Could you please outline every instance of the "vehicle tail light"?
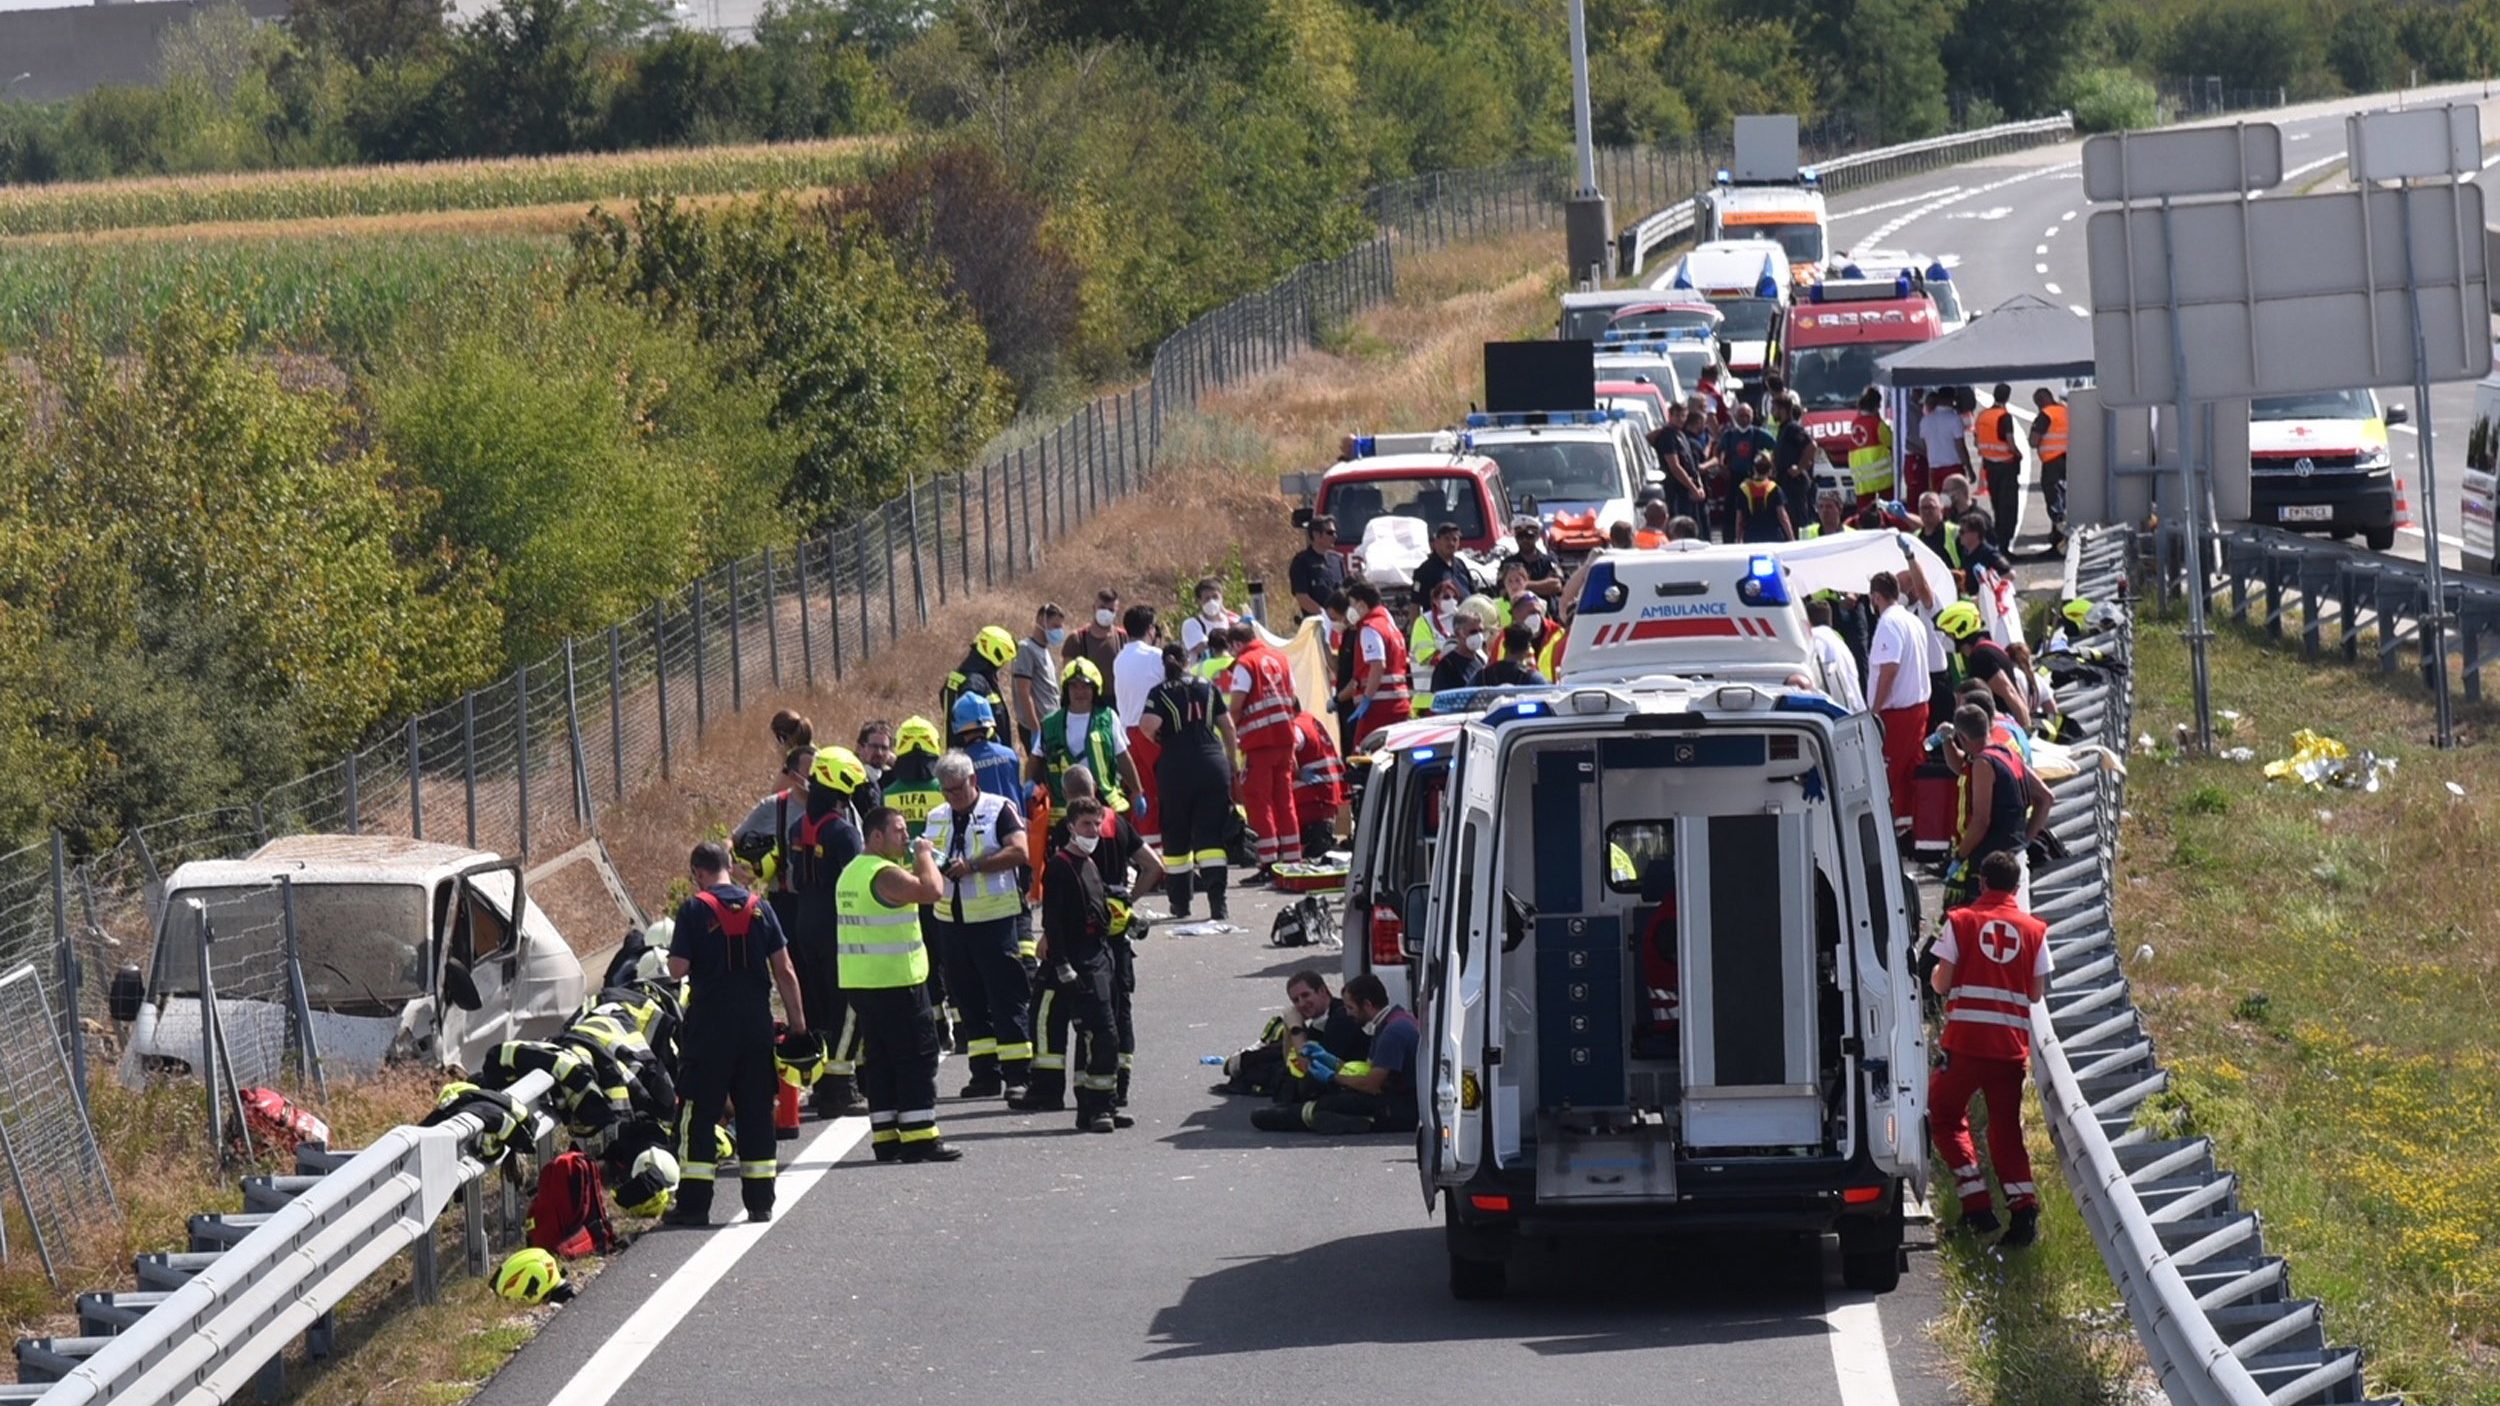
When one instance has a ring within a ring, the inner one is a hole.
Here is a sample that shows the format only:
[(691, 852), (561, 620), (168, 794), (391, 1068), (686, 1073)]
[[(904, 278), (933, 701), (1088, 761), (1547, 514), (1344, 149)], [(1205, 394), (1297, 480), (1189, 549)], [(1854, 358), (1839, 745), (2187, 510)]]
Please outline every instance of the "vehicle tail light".
[(1383, 906), (1372, 908), (1370, 923), (1370, 960), (1373, 967), (1405, 965), (1407, 960), (1403, 945), (1405, 932), (1402, 917), (1392, 908)]
[(1842, 1197), (1844, 1204), (1855, 1205), (1873, 1204), (1881, 1200), (1884, 1194), (1884, 1188), (1880, 1186), (1868, 1186), (1866, 1187), (1851, 1187), (1843, 1190)]
[(1471, 1207), (1477, 1211), (1496, 1214), (1509, 1214), (1512, 1209), (1512, 1198), (1505, 1194), (1472, 1194), (1469, 1198)]

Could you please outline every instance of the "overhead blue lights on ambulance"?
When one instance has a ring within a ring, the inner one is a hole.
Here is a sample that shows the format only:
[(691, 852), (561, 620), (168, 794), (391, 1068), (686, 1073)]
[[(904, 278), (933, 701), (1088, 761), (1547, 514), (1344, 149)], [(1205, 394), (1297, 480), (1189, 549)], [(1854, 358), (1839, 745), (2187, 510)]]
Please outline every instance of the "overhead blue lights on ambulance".
[(1749, 606), (1784, 606), (1790, 603), (1789, 589), (1777, 559), (1768, 555), (1754, 555), (1750, 560), (1747, 573), (1738, 586), (1739, 597)]
[(1535, 699), (1519, 699), (1502, 704), (1485, 714), (1484, 723), (1497, 727), (1509, 722), (1549, 715), (1549, 710), (1545, 702)]

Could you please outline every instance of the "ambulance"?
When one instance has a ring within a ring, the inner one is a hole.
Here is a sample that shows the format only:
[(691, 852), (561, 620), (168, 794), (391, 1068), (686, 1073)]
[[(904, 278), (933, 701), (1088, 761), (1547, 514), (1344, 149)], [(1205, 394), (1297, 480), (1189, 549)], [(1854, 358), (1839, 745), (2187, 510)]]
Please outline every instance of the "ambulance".
[(2473, 416), (2466, 441), (2459, 513), (2462, 565), (2469, 571), (2500, 575), (2500, 532), (2495, 532), (2495, 522), (2500, 522), (2500, 371), (2478, 381), (2474, 391)]
[(1683, 256), (1669, 274), (1669, 287), (1694, 290), (1712, 301), (1726, 317), (1716, 334), (1728, 369), (1749, 385), (1758, 385), (1768, 370), (1778, 365), (1784, 324), (1791, 309), (1789, 282), (1781, 275), (1784, 252), (1764, 238), (1749, 238), (1703, 243)]
[(1787, 282), (1802, 286), (1817, 282), (1830, 252), (1826, 203), (1814, 171), (1798, 165), (1797, 122), (1792, 117), (1739, 117), (1736, 124), (1734, 166), (1716, 172), (1713, 187), (1700, 198), (1701, 226), (1704, 242), (1760, 238), (1778, 242), (1789, 266)]
[[(2392, 547), (2399, 519), (2388, 426), (2407, 422), (2405, 407), (2383, 407), (2371, 389), (2353, 389), (2257, 398), (2250, 402), (2248, 432), (2252, 521), (2293, 531), (2324, 531), (2341, 538), (2358, 533), (2372, 551), (2384, 552)], [(2467, 560), (2473, 560), (2471, 511), (2463, 518), (2468, 530)], [(2470, 471), (2466, 483), (2466, 503), (2475, 502)]]
[[(1829, 280), (1816, 286), (1789, 317), (1784, 359), (1786, 385), (1802, 402), (1805, 426), (1832, 465), (1846, 465), (1851, 452), (1867, 445), (1871, 439), (1856, 409), (1863, 391), (1877, 384), (1879, 362), (1896, 351), (1937, 339), (1942, 333), (1941, 318), (1920, 271), (1908, 268), (1890, 277)], [(1909, 424), (1900, 405), (1891, 406), (1897, 443)]]
[[(1456, 728), (1428, 866), (1396, 901), (1423, 1038), (1417, 1061), (1419, 1174), (1427, 1208), (1443, 1207), (1450, 1290), (1462, 1300), (1501, 1295), (1514, 1250), (1531, 1241), (1574, 1236), (1601, 1245), (1626, 1237), (1696, 1231), (1837, 1236), (1844, 1283), (1865, 1292), (1891, 1291), (1901, 1276), (1904, 1210), (1926, 1181), (1926, 1052), (1915, 973), (1913, 896), (1892, 836), (1879, 725), (1808, 690), (1655, 676), (1623, 684), (1574, 684), (1504, 701)], [(1584, 595), (1583, 613), (1637, 619), (1630, 595), (1615, 605)]]

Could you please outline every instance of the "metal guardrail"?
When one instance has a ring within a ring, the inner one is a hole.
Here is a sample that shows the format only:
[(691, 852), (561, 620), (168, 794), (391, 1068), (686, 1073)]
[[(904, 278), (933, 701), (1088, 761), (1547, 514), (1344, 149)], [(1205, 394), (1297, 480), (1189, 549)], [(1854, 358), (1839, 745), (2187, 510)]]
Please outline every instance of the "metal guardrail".
[[(2364, 631), (2376, 631), (2376, 662), (2381, 673), (2393, 674), (2408, 643), (2420, 647), (2418, 665), (2427, 680), (2434, 666), (2421, 626), (2431, 604), (2425, 564), (2375, 552), (2355, 545), (2254, 525), (2233, 525), (2216, 534), (2220, 549), (2212, 554), (2220, 581), (2227, 584), (2230, 612), (2239, 623), (2250, 624), (2253, 598), (2263, 610), (2255, 626), (2277, 639), (2297, 625), (2304, 657), (2313, 661), (2323, 656), (2323, 624), (2330, 607), (2334, 610), (2344, 659), (2358, 664)], [(2445, 572), (2444, 650), (2462, 661), (2465, 698), (2478, 702), (2483, 696), (2482, 669), (2489, 661), (2487, 636), (2500, 635), (2500, 578)]]
[[(1825, 192), (1843, 191), (1885, 181), (1902, 174), (1972, 157), (1992, 155), (2073, 136), (2074, 128), (2070, 112), (2053, 117), (2005, 124), (1845, 155), (1811, 164)], [(1687, 197), (1627, 226), (1617, 236), (1617, 273), (1623, 277), (1639, 277), (1650, 254), (1670, 240), (1690, 234), (1697, 215), (1697, 198)]]
[[(2136, 1115), (2169, 1086), (2143, 1019), (2133, 1005), (2112, 914), (2115, 844), (2124, 784), (2113, 770), (2096, 770), (2055, 785), (2052, 826), (2068, 856), (2033, 877), (2033, 912), (2047, 921), (2056, 968), (2046, 999), (2032, 1013), (2035, 1071), (2062, 1171), (2167, 1396), (2179, 1406), (2324, 1406), (2365, 1401), (2360, 1349), (2327, 1344), (2318, 1301), (2294, 1297), (2285, 1261), (2265, 1253), (2260, 1216), (2240, 1203), (2239, 1179), (2217, 1165), (2209, 1138), (2158, 1138)], [(2130, 731), (2132, 623), (2128, 622), (2113, 652), (2119, 667), (2077, 680), (2060, 692), (2061, 709), (2085, 734), (2124, 755)], [(2121, 527), (2079, 534), (2070, 546), (2065, 590), (2105, 602), (2121, 601), (2135, 534)]]
[[(429, 1302), (439, 1285), (434, 1226), (456, 1195), (477, 1187), (490, 1168), (473, 1154), (481, 1123), (467, 1114), (430, 1128), (401, 1126), (354, 1155), (313, 1154), (298, 1163), (332, 1164), (318, 1175), (247, 1180), (246, 1206), (276, 1207), (258, 1215), (194, 1217), (192, 1255), (142, 1256), (138, 1294), (86, 1295), (80, 1305), (83, 1337), (29, 1340), (19, 1345), (20, 1375), (55, 1376), (55, 1380), (0, 1387), (0, 1402), (36, 1402), (44, 1406), (128, 1406), (231, 1401), (259, 1384), (268, 1387), (280, 1355), (300, 1336), (319, 1354), (329, 1348), (328, 1318), (346, 1298), (404, 1250), (415, 1251), (415, 1292)], [(476, 1275), (489, 1269), (483, 1197), (472, 1190), (464, 1199), (467, 1270)], [(505, 1091), (531, 1113), (553, 1086), (545, 1073), (532, 1073)], [(204, 1251), (201, 1244), (229, 1238), (223, 1250)], [(537, 1119), (542, 1147), (553, 1127)], [(184, 1279), (167, 1293), (148, 1287)]]

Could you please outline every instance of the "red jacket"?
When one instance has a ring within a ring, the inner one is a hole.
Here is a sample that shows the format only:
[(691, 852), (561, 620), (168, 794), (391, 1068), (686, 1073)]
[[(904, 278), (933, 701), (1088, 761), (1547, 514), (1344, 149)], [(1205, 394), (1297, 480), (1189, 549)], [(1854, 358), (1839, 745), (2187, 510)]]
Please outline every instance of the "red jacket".
[(1938, 944), (1937, 957), (1954, 964), (1954, 982), (1945, 995), (1946, 1013), (1941, 1043), (1948, 1052), (1978, 1058), (2026, 1061), (2030, 1050), (2031, 984), (2046, 960), (2046, 924), (2023, 909), (2014, 894), (1990, 891), (1968, 907), (1948, 911), (1946, 936)]
[(1310, 713), (1299, 713), (1293, 721), (1295, 782), (1292, 790), (1296, 812), (1305, 820), (1334, 815), (1344, 802), (1346, 773), (1342, 758), (1324, 726)]

